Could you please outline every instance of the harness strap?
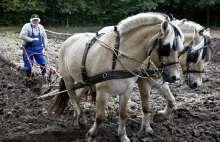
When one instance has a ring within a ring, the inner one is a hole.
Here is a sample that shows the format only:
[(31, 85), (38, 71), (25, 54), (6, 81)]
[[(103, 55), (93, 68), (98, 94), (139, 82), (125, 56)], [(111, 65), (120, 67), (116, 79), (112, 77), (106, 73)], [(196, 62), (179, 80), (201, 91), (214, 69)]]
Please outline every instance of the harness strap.
[(112, 60), (112, 70), (115, 70), (116, 62), (118, 54), (119, 47), (120, 41), (120, 36), (118, 30), (117, 32), (117, 28), (118, 27), (114, 26), (114, 31), (115, 31), (117, 35), (114, 49)]
[(206, 73), (206, 71), (204, 70), (187, 70), (183, 72), (183, 74), (188, 73)]
[(179, 63), (179, 61), (171, 61), (173, 62), (164, 63), (162, 62), (160, 66), (160, 68), (165, 68), (163, 67), (174, 65)]
[[(147, 55), (150, 57), (153, 51), (156, 46), (156, 45), (158, 42), (160, 38), (161, 34), (161, 32), (155, 41), (151, 49), (150, 50), (149, 54)], [(147, 69), (150, 69), (150, 67), (151, 61), (150, 63), (151, 59), (149, 57), (148, 66), (147, 64)]]
[(154, 76), (156, 77), (157, 75), (155, 71), (153, 70), (144, 70), (146, 71), (140, 70), (136, 70), (132, 72), (135, 73), (133, 74), (132, 73), (126, 70), (118, 70), (116, 71), (109, 71), (95, 75), (91, 77), (88, 77), (87, 75), (87, 80), (86, 80), (82, 82), (78, 82), (75, 84), (73, 86), (71, 90), (76, 90), (85, 86), (89, 86), (89, 85), (98, 83), (109, 80), (116, 79), (124, 79), (133, 77), (136, 75), (133, 75), (135, 74), (140, 75), (144, 77)]
[(87, 72), (86, 69), (86, 62), (87, 54), (90, 48), (96, 41), (96, 37), (94, 37), (86, 43), (86, 45), (83, 56), (82, 61), (81, 72), (83, 80), (83, 82), (86, 82), (88, 78)]
[(193, 44), (193, 39), (186, 48), (181, 52), (180, 53), (178, 56), (178, 58), (184, 54), (187, 50), (191, 49)]

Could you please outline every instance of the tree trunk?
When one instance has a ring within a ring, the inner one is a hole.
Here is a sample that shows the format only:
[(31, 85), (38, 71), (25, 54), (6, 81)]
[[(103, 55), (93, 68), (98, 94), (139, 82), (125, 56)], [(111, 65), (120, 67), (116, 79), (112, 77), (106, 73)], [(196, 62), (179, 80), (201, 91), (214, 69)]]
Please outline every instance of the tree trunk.
[(207, 16), (206, 14), (207, 17), (206, 18), (206, 25), (209, 26), (210, 22), (209, 24), (210, 18), (210, 8), (209, 5), (206, 9)]

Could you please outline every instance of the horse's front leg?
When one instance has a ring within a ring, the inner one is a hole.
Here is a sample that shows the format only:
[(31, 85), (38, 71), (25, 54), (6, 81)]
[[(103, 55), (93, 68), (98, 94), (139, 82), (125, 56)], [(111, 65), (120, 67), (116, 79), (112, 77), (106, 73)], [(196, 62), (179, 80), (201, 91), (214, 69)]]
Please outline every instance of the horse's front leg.
[(87, 141), (90, 142), (96, 141), (97, 132), (99, 127), (103, 121), (105, 116), (105, 111), (107, 104), (107, 102), (109, 97), (109, 93), (105, 92), (105, 90), (102, 91), (100, 90), (97, 91), (96, 102), (96, 117), (95, 122), (88, 132), (86, 136), (87, 137)]
[(138, 81), (137, 81), (140, 92), (140, 94), (142, 105), (143, 116), (142, 119), (142, 123), (140, 131), (138, 133), (144, 132), (153, 133), (153, 130), (150, 125), (150, 108), (149, 97), (151, 89), (151, 85), (149, 83), (147, 79), (138, 79)]
[(175, 99), (170, 90), (168, 85), (165, 83), (156, 89), (165, 97), (166, 101), (166, 108), (163, 110), (159, 111), (154, 115), (153, 120), (155, 122), (161, 122), (167, 120), (168, 120), (171, 115), (172, 112), (175, 105)]

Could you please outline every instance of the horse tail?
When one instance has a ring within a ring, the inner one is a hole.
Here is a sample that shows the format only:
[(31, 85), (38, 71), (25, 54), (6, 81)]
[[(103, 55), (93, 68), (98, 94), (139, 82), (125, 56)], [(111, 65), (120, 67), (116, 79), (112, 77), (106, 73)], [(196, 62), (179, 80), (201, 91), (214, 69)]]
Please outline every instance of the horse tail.
[[(58, 94), (55, 98), (51, 103), (50, 106), (50, 110), (48, 111), (52, 112), (54, 109), (55, 114), (59, 116), (60, 117), (66, 107), (69, 100), (69, 96), (67, 92), (63, 92), (63, 93)], [(59, 84), (59, 92), (66, 90), (65, 82), (64, 81), (62, 77)]]

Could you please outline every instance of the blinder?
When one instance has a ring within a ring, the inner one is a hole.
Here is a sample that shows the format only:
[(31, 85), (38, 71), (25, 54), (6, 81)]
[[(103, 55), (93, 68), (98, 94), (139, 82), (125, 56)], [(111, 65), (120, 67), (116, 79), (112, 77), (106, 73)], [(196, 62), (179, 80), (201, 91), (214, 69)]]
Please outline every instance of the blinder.
[(161, 56), (169, 56), (170, 54), (170, 49), (171, 51), (170, 44), (169, 43), (164, 45), (162, 41), (160, 39), (159, 41), (159, 45), (157, 49), (157, 51), (160, 57)]
[(199, 53), (197, 50), (196, 52), (190, 53), (187, 55), (187, 62), (190, 63), (197, 63), (198, 57), (199, 57)]
[[(161, 56), (169, 56), (171, 51), (171, 48), (169, 43), (167, 44), (163, 44), (163, 40), (162, 42), (160, 38), (159, 41), (159, 45), (157, 49), (157, 51), (160, 57)], [(177, 48), (177, 39), (179, 35), (181, 38), (181, 35), (177, 28), (171, 24), (171, 26), (172, 26), (174, 30), (175, 36), (173, 43), (173, 48), (176, 52)]]
[(205, 58), (207, 55), (207, 47), (203, 49), (202, 58), (202, 59), (206, 59)]

